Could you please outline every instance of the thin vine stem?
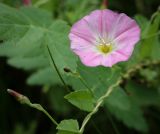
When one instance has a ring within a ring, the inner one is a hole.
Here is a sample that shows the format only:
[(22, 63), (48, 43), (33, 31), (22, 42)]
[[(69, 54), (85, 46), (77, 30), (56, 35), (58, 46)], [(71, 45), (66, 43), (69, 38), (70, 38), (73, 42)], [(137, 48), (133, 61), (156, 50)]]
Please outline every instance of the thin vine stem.
[(96, 104), (94, 109), (85, 117), (82, 123), (81, 127), (79, 131), (81, 134), (83, 133), (85, 127), (94, 114), (99, 110), (99, 108), (107, 97), (110, 95), (115, 88), (116, 87), (120, 85), (123, 81), (124, 79), (128, 79), (131, 74), (136, 71), (140, 69), (144, 66), (150, 65), (151, 64), (155, 65), (156, 64), (160, 64), (160, 61), (159, 60), (155, 60), (153, 61), (148, 61), (144, 63), (139, 64), (130, 69), (118, 79), (116, 83), (110, 86), (104, 95), (99, 98)]
[(40, 104), (28, 104), (29, 106), (38, 110), (44, 113), (52, 122), (54, 124), (57, 126), (58, 124), (56, 120), (43, 108)]
[(14, 98), (22, 104), (25, 104), (32, 108), (36, 109), (42, 112), (51, 120), (53, 124), (58, 125), (57, 121), (44, 109), (41, 105), (36, 103), (32, 103), (28, 97), (21, 94), (11, 89), (7, 89), (7, 92), (14, 97), (16, 97)]
[(52, 61), (52, 63), (59, 77), (63, 84), (66, 88), (66, 89), (69, 93), (70, 91), (64, 80), (59, 71), (56, 65), (53, 57), (50, 50), (48, 45), (47, 44), (47, 49), (50, 57)]
[(116, 83), (109, 87), (109, 88), (105, 94), (99, 98), (95, 107), (92, 111), (93, 112), (91, 112), (87, 115), (82, 123), (82, 125), (80, 129), (80, 133), (83, 133), (85, 127), (89, 120), (91, 119), (92, 115), (94, 115), (96, 113), (103, 102), (105, 98), (106, 98), (110, 95), (114, 88), (118, 86), (121, 82), (121, 79), (119, 79)]

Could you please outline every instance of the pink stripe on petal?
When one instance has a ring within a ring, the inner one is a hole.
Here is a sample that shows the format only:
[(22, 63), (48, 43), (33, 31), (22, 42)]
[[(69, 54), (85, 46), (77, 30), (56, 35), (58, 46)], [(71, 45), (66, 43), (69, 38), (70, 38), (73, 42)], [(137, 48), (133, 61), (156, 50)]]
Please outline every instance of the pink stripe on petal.
[[(70, 34), (73, 33), (71, 34), (75, 34), (85, 40), (92, 42), (93, 41), (94, 42), (95, 41), (95, 37), (93, 33), (90, 28), (89, 28), (87, 23), (86, 23), (84, 19), (83, 19), (79, 21), (73, 25), (71, 29)], [(72, 37), (69, 36), (70, 40), (72, 40)]]
[[(122, 36), (123, 34), (133, 37), (134, 34), (135, 36), (139, 37), (140, 31), (140, 29), (136, 22), (132, 19), (130, 18), (126, 15), (122, 13), (120, 14), (119, 15), (119, 20), (118, 18), (114, 29), (112, 35), (113, 33), (114, 39), (114, 40)], [(125, 37), (127, 37), (126, 35)]]
[(129, 30), (122, 34), (114, 40), (115, 44), (115, 47), (118, 49), (124, 49), (130, 47), (132, 48), (135, 44), (136, 46), (136, 44), (140, 39), (140, 30), (137, 28), (133, 28)]
[(104, 9), (106, 10), (102, 10), (103, 14), (102, 20), (103, 18), (102, 22), (104, 23), (102, 23), (103, 27), (102, 25), (103, 29), (103, 38), (106, 39), (111, 39), (112, 37), (112, 35), (111, 34), (114, 28), (114, 23), (116, 22), (118, 15), (119, 14), (108, 9)]
[(73, 34), (78, 37), (81, 38), (86, 41), (90, 43), (93, 43), (94, 41), (90, 36), (86, 35), (84, 34), (86, 33), (82, 34), (74, 31), (72, 31), (72, 35)]
[(120, 50), (122, 51), (118, 50), (115, 52), (124, 57), (126, 57), (127, 60), (129, 56), (130, 55), (125, 54), (124, 51)]
[(80, 58), (83, 64), (88, 65), (86, 66), (91, 66), (92, 67), (100, 65), (100, 62), (102, 58), (102, 55), (98, 54), (94, 52), (89, 52), (85, 54), (82, 54), (80, 57)]
[(121, 61), (127, 61), (130, 56), (132, 53), (132, 52), (131, 50), (130, 55), (128, 55), (124, 54), (123, 50), (122, 52), (120, 51), (116, 51), (111, 54), (112, 60), (112, 65), (113, 65)]
[(78, 50), (79, 51), (84, 51), (89, 49), (93, 47), (94, 45), (94, 43), (91, 44), (91, 43), (75, 35), (71, 33), (69, 37), (72, 38), (71, 43), (71, 48), (76, 54)]

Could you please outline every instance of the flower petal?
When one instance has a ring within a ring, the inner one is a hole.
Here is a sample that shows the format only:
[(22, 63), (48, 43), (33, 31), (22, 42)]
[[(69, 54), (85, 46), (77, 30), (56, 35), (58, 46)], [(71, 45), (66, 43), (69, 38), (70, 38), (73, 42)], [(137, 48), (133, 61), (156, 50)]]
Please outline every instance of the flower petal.
[(90, 12), (92, 13), (84, 18), (88, 23), (88, 24), (92, 30), (92, 32), (94, 32), (98, 38), (102, 38), (106, 41), (107, 41), (109, 37), (108, 37), (110, 32), (111, 32), (113, 28), (112, 25), (113, 27), (113, 22), (115, 21), (118, 16), (118, 14), (117, 13), (112, 11), (108, 9), (104, 9), (106, 10), (96, 10), (92, 12)]
[[(122, 51), (118, 50), (119, 51), (115, 51), (103, 57), (103, 59), (101, 63), (102, 65), (107, 67), (111, 67), (115, 64), (121, 61), (125, 61), (129, 59), (128, 58), (131, 56), (126, 54)], [(133, 48), (132, 49), (133, 51)]]
[(100, 62), (102, 58), (102, 55), (94, 52), (92, 51), (81, 52), (83, 51), (79, 52), (80, 58), (83, 64), (87, 66), (91, 66), (92, 67), (100, 65)]
[[(96, 10), (92, 12), (87, 16), (86, 16), (76, 23), (73, 26), (69, 35), (70, 41), (71, 39), (71, 48), (80, 58), (83, 63), (87, 66), (95, 66), (102, 65), (108, 67), (110, 67), (115, 64), (121, 61), (126, 61), (131, 55), (133, 51), (134, 47), (134, 46), (138, 41), (140, 38), (140, 29), (136, 22), (123, 13), (119, 14), (110, 10), (106, 9), (107, 10)], [(97, 45), (99, 45), (103, 43), (108, 44), (112, 44), (113, 50), (107, 54), (100, 53), (97, 48)]]
[(122, 13), (121, 13), (117, 19), (117, 20), (114, 25), (115, 25), (115, 27), (111, 34), (112, 34), (113, 38), (114, 38), (114, 42), (116, 46), (117, 47), (122, 49), (123, 48), (127, 47), (128, 45), (132, 46), (136, 44), (139, 41), (140, 37), (140, 29), (136, 22), (132, 19), (130, 18), (126, 15)]
[(110, 54), (108, 55), (103, 56), (103, 57), (101, 61), (101, 65), (107, 67), (112, 67), (113, 63), (112, 65), (112, 58)]

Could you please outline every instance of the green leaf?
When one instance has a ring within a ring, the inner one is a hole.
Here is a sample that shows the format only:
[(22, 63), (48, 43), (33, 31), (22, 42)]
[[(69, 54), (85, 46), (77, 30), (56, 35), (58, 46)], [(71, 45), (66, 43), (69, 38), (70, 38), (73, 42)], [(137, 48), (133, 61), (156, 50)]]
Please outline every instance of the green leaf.
[(58, 133), (56, 134), (78, 134), (74, 132), (63, 131), (58, 131)]
[[(54, 58), (55, 63), (61, 74), (65, 73), (64, 72), (64, 68), (68, 68), (74, 72), (77, 66), (76, 63), (77, 57), (72, 53), (70, 49), (68, 35), (70, 28), (66, 22), (60, 20), (56, 21), (52, 21), (52, 15), (45, 11), (36, 8), (30, 7), (23, 7), (18, 10), (7, 6), (3, 4), (0, 4), (0, 39), (2, 42), (0, 45), (0, 56), (6, 56), (9, 58), (8, 63), (13, 66), (23, 69), (28, 70), (39, 70), (30, 77), (27, 83), (40, 85), (47, 84), (52, 84), (57, 82), (57, 77), (55, 71), (52, 72), (47, 70), (49, 63), (47, 57), (45, 57), (47, 48), (48, 45), (50, 49)], [(39, 80), (37, 79), (39, 75)], [(53, 80), (50, 79), (53, 78)], [(48, 52), (47, 55), (48, 57)]]
[(46, 35), (45, 43), (48, 44), (49, 48), (50, 48), (52, 55), (54, 58), (56, 64), (59, 69), (62, 73), (64, 72), (64, 68), (68, 68), (74, 72), (76, 71), (77, 63), (76, 65), (77, 58), (73, 53), (72, 51), (71, 53), (70, 45), (68, 37), (70, 27), (63, 21), (57, 20), (59, 21), (55, 21), (49, 28), (52, 32)]
[(157, 44), (160, 44), (156, 42), (159, 42), (158, 35), (160, 23), (160, 13), (156, 13), (158, 14), (154, 17), (153, 21), (150, 22), (146, 28), (146, 31), (144, 37), (142, 38), (141, 45), (141, 53), (140, 51), (141, 58), (145, 58), (150, 57), (148, 58), (152, 57), (152, 54), (154, 58), (155, 57), (155, 53), (157, 53), (158, 57), (157, 55), (158, 59), (160, 57), (159, 54), (159, 49), (157, 50), (156, 51), (155, 47), (158, 48), (160, 47), (157, 47)]
[(131, 102), (131, 105), (129, 109), (123, 110), (125, 109), (119, 109), (118, 107), (110, 106), (112, 105), (107, 105), (108, 110), (110, 111), (112, 115), (114, 115), (117, 119), (121, 121), (127, 126), (131, 128), (133, 128), (139, 131), (146, 132), (148, 131), (148, 127), (146, 121), (143, 116), (143, 114), (141, 110), (137, 105), (137, 104), (133, 102), (132, 104)]
[(111, 94), (105, 101), (106, 105), (110, 105), (118, 108), (119, 109), (125, 110), (130, 109), (130, 102), (129, 98), (125, 92), (120, 87), (116, 87), (118, 88), (115, 88)]
[(45, 11), (47, 10), (38, 9), (40, 8), (36, 8), (29, 6), (24, 7), (20, 8), (20, 11), (32, 20), (32, 24), (41, 26), (42, 27), (49, 27), (47, 26), (51, 24), (53, 20), (52, 19), (52, 13), (50, 12)]
[(94, 100), (93, 96), (89, 91), (85, 90), (82, 90), (78, 91), (72, 92), (65, 96), (65, 100), (66, 98), (70, 103), (74, 105), (80, 109), (85, 111), (89, 111), (88, 112), (93, 110), (94, 106)]
[(95, 67), (96, 68), (87, 67), (83, 65), (80, 63), (79, 62), (77, 70), (88, 86), (93, 91), (96, 98), (99, 98), (101, 96), (107, 91), (108, 87), (109, 87), (117, 81), (121, 75), (121, 68), (120, 68), (117, 66), (115, 66), (111, 68), (101, 67), (103, 66)]
[(34, 57), (17, 57), (11, 58), (8, 60), (8, 64), (17, 68), (23, 69), (26, 70), (33, 70), (39, 68), (43, 68), (50, 65), (49, 64), (49, 63), (47, 59), (42, 55)]
[(160, 99), (159, 95), (160, 96), (158, 92), (155, 88), (147, 87), (144, 83), (144, 85), (136, 83), (137, 82), (132, 81), (128, 81), (128, 82), (125, 88), (126, 88), (127, 92), (130, 94), (130, 98), (134, 100), (133, 101), (140, 105), (144, 106), (155, 105), (159, 106)]
[(107, 108), (111, 113), (114, 116), (119, 120), (121, 121), (127, 126), (131, 128), (133, 128), (139, 131), (145, 132), (148, 131), (148, 127), (146, 122), (143, 116), (143, 114), (139, 106), (136, 102), (137, 101), (132, 100), (131, 96), (127, 96), (123, 90), (119, 87), (115, 89), (108, 98), (108, 99), (105, 100), (105, 105)]
[(58, 131), (58, 134), (78, 134), (79, 132), (79, 126), (77, 120), (70, 119), (68, 120), (64, 120), (60, 122), (60, 125), (59, 123), (57, 127)]
[[(31, 11), (27, 11), (30, 9), (23, 9), (23, 12), (19, 12), (16, 10), (1, 4), (0, 7), (0, 16), (1, 14), (0, 21), (0, 25), (1, 31), (0, 29), (1, 40), (6, 40), (3, 45), (0, 45), (0, 55), (13, 56), (22, 56), (29, 55), (33, 50), (38, 48), (42, 45), (48, 45), (51, 50), (52, 54), (54, 58), (55, 62), (62, 73), (65, 67), (69, 68), (74, 71), (76, 70), (76, 56), (72, 53), (70, 49), (68, 35), (70, 28), (66, 23), (67, 22), (61, 21), (59, 20), (52, 23), (44, 24), (46, 23), (38, 23), (46, 20), (42, 20), (40, 19), (44, 17), (39, 17), (39, 19), (36, 19), (33, 15), (34, 12), (35, 14), (36, 9), (32, 9)], [(40, 16), (39, 10), (37, 15)], [(44, 18), (47, 20), (47, 17)], [(42, 14), (44, 14), (43, 11)], [(20, 21), (23, 20), (22, 22)]]
[(55, 70), (54, 71), (51, 67), (47, 67), (49, 68), (40, 69), (36, 72), (31, 75), (27, 80), (27, 83), (30, 85), (52, 85), (56, 84), (61, 83), (61, 82)]
[(64, 78), (66, 83), (72, 87), (73, 89), (77, 91), (78, 90), (85, 89), (86, 87), (85, 86), (77, 76), (69, 75), (64, 75), (64, 77), (62, 78)]
[(145, 17), (141, 15), (137, 15), (133, 18), (135, 18), (137, 22), (141, 29), (141, 36), (144, 37), (146, 33), (146, 31), (149, 29), (147, 29), (149, 24), (149, 20)]

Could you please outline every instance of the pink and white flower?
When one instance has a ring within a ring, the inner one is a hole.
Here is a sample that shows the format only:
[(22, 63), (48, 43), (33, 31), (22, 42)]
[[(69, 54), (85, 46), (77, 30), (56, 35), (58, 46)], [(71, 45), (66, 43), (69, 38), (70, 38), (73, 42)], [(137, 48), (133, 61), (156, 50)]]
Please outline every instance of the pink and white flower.
[(139, 41), (140, 37), (140, 29), (136, 22), (123, 13), (117, 13), (107, 9), (103, 10), (96, 10), (92, 12), (88, 15), (83, 18), (73, 25), (70, 32), (69, 37), (71, 41), (71, 48), (75, 54), (76, 53), (79, 56), (83, 64), (87, 66), (97, 66), (101, 65), (103, 66), (110, 67), (115, 64), (121, 61), (127, 61), (131, 55), (134, 49), (135, 44)]

